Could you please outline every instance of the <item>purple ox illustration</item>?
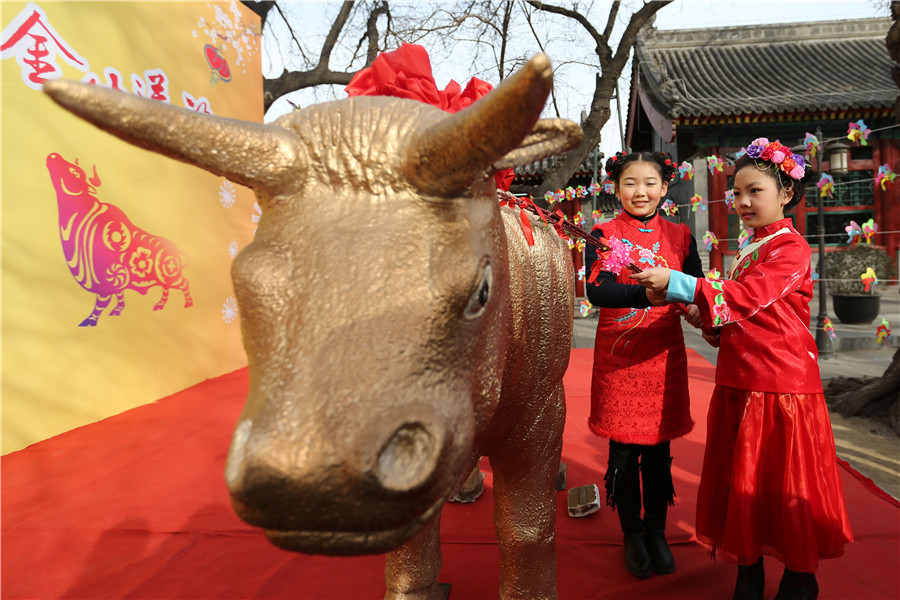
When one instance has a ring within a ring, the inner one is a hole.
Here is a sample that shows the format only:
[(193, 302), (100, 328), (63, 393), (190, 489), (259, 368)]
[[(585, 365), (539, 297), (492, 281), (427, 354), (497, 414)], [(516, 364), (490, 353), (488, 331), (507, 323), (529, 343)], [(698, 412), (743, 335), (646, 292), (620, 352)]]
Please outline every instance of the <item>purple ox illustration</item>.
[(115, 295), (116, 303), (109, 316), (120, 315), (125, 306), (124, 291), (130, 289), (145, 295), (151, 287), (162, 286), (162, 298), (154, 305), (154, 310), (160, 310), (166, 306), (170, 288), (180, 289), (185, 295), (185, 309), (193, 305), (188, 283), (183, 274), (184, 261), (182, 253), (175, 244), (163, 238), (151, 234), (135, 226), (123, 211), (114, 205), (102, 202), (97, 197), (97, 188), (100, 184), (95, 165), (92, 179), (88, 179), (84, 170), (76, 163), (69, 162), (56, 152), (47, 156), (47, 165), (58, 200), (60, 238), (67, 264), (75, 280), (87, 291), (97, 295), (92, 313), (79, 326), (96, 326), (100, 316)]

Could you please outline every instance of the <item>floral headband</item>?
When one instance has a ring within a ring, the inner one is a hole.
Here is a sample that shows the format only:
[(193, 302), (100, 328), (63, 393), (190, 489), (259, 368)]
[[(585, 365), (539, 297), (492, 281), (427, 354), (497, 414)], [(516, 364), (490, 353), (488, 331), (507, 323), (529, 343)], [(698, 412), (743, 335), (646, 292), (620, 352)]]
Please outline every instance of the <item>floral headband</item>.
[(806, 165), (804, 157), (800, 155), (792, 153), (790, 149), (777, 141), (771, 142), (766, 138), (758, 138), (749, 145), (746, 150), (747, 155), (754, 159), (773, 163), (780, 170), (793, 179), (800, 180), (804, 177)]

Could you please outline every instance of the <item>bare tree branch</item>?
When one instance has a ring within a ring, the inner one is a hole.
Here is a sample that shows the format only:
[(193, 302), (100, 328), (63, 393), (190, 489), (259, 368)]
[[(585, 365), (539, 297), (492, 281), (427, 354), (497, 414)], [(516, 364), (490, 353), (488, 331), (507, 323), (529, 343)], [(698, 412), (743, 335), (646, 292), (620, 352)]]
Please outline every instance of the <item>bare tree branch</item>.
[[(611, 117), (610, 101), (615, 92), (617, 82), (627, 64), (638, 33), (670, 0), (648, 2), (631, 14), (620, 37), (613, 43), (613, 35), (621, 29), (621, 0), (613, 0), (609, 12), (598, 19), (589, 8), (581, 9), (577, 3), (557, 5), (535, 0), (468, 0), (458, 3), (373, 2), (357, 3), (347, 0), (341, 6), (316, 57), (309, 47), (309, 36), (299, 35), (284, 16), (291, 38), (291, 48), (298, 48), (304, 64), (264, 82), (266, 108), (281, 95), (295, 90), (327, 84), (347, 85), (362, 62), (361, 52), (365, 47), (365, 65), (370, 65), (378, 52), (407, 43), (426, 45), (435, 67), (449, 65), (460, 69), (459, 56), (466, 56), (472, 70), (452, 75), (457, 78), (475, 75), (491, 80), (491, 71), (501, 80), (534, 53), (535, 44), (545, 54), (554, 53), (554, 73), (557, 79), (552, 98), (552, 109), (558, 117), (574, 111), (571, 105), (561, 106), (561, 101), (572, 98), (559, 92), (564, 89), (577, 92), (586, 114), (581, 121), (585, 134), (583, 143), (545, 171), (543, 184), (531, 193), (539, 197), (547, 190), (566, 186), (570, 178), (599, 144), (603, 127)], [(593, 82), (583, 76), (584, 68), (575, 78), (570, 75), (575, 65), (582, 65), (593, 73)], [(279, 1), (270, 6), (258, 6), (267, 13), (272, 9), (289, 12)], [(332, 65), (338, 55), (346, 66), (343, 71)], [(532, 18), (538, 10), (547, 15), (546, 20)]]
[[(279, 78), (264, 78), (264, 107), (266, 111), (275, 100), (283, 95), (296, 90), (325, 84), (332, 84), (345, 85), (349, 83), (354, 73), (350, 72), (336, 72), (331, 70), (329, 66), (332, 53), (340, 35), (347, 22), (354, 3), (352, 0), (346, 0), (343, 4), (331, 27), (322, 47), (318, 62), (314, 67), (306, 71), (289, 71), (285, 68)], [(292, 38), (299, 49), (303, 54), (302, 46), (297, 39), (289, 22), (281, 13), (287, 24)]]

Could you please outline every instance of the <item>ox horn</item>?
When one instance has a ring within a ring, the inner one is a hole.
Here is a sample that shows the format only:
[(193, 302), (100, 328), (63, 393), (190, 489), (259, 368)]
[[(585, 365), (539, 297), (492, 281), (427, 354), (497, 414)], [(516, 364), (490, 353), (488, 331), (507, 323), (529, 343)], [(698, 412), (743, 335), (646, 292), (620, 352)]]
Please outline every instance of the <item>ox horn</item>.
[(291, 185), (301, 184), (303, 177), (298, 177), (298, 169), (304, 173), (306, 161), (299, 138), (291, 132), (262, 124), (208, 115), (99, 86), (55, 79), (44, 84), (43, 89), (53, 100), (71, 112), (104, 130), (132, 144), (196, 166), (246, 186), (281, 191)]
[(455, 194), (472, 184), (472, 177), (485, 170), (517, 147), (532, 130), (538, 120), (552, 86), (552, 70), (549, 58), (543, 54), (538, 54), (486, 96), (470, 106), (428, 128), (410, 148), (407, 164), (407, 175), (421, 190), (444, 196)]

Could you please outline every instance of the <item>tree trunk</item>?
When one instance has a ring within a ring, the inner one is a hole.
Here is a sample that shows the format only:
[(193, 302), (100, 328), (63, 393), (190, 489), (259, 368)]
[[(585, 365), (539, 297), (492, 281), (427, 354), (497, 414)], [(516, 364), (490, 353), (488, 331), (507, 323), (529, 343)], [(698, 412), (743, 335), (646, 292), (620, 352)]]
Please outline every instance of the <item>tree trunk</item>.
[(844, 416), (855, 416), (869, 408), (875, 408), (875, 412), (887, 415), (892, 428), (900, 435), (900, 347), (895, 352), (891, 362), (882, 376), (860, 386), (861, 382), (856, 380), (840, 378), (831, 382), (826, 391), (826, 396), (830, 396), (829, 404), (832, 409)]

